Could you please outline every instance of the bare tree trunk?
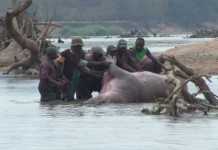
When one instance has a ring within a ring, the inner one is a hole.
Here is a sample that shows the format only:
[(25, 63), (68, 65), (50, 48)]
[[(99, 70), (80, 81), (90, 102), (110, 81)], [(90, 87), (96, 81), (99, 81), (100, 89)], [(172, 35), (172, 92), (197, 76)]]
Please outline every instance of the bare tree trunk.
[(24, 67), (22, 68), (27, 69), (30, 67), (34, 64), (40, 61), (39, 60), (40, 47), (37, 42), (33, 40), (28, 38), (23, 35), (14, 27), (13, 23), (13, 19), (18, 16), (22, 13), (31, 5), (32, 1), (33, 0), (23, 0), (21, 4), (15, 9), (14, 9), (6, 14), (6, 27), (9, 34), (23, 49), (28, 49), (30, 52), (30, 57), (25, 60), (23, 60), (20, 62), (14, 64), (10, 67), (6, 73), (6, 74), (10, 73), (13, 69), (15, 69), (19, 67)]
[[(185, 73), (189, 76), (191, 77), (195, 76), (197, 78), (193, 78), (193, 80), (192, 80), (196, 85), (197, 86), (198, 86), (201, 91), (210, 91), (210, 89), (205, 81), (202, 77), (203, 76), (200, 76), (196, 74), (195, 73), (192, 69), (187, 67), (181, 63), (176, 59), (174, 58), (176, 57), (167, 57), (166, 59), (171, 62), (171, 63), (175, 65)], [(203, 93), (206, 98), (210, 103), (210, 104), (214, 104), (218, 103), (215, 101), (217, 101), (215, 96), (212, 93), (204, 92)]]
[[(192, 69), (187, 67), (178, 61), (177, 61), (175, 57), (163, 56), (162, 58), (165, 62), (164, 64), (166, 69), (164, 74), (166, 74), (168, 78), (167, 82), (172, 89), (169, 88), (170, 92), (170, 93), (167, 98), (163, 98), (157, 99), (157, 103), (153, 108), (151, 111), (147, 109), (143, 109), (142, 112), (148, 114), (156, 114), (154, 115), (167, 114), (176, 117), (180, 114), (184, 112), (191, 112), (197, 110), (204, 112), (205, 116), (209, 111), (211, 109), (218, 109), (217, 105), (217, 100), (218, 96), (217, 96), (211, 92), (209, 88), (203, 77), (208, 78), (208, 76), (206, 75), (199, 75), (195, 73)], [(187, 84), (190, 82), (194, 82), (195, 84), (199, 89), (199, 90), (196, 94), (191, 94), (188, 90)], [(207, 101), (200, 99), (196, 96), (203, 93)]]

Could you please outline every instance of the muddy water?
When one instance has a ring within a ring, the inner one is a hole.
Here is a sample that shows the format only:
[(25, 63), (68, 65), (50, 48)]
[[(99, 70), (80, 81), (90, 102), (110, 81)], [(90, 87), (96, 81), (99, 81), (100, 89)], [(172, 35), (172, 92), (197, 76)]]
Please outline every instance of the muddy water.
[[(146, 149), (157, 150), (191, 150), (195, 149), (200, 150), (218, 150), (218, 116), (215, 112), (208, 116), (204, 116), (201, 114), (193, 114), (177, 119), (164, 116), (145, 116), (139, 112), (144, 107), (148, 107), (151, 105), (139, 104), (97, 106), (99, 107), (89, 106), (84, 106), (77, 104), (50, 104), (44, 105), (39, 103), (39, 95), (37, 91), (38, 80), (23, 79), (21, 78), (17, 79), (11, 78), (0, 77), (0, 150), (100, 150), (104, 149), (127, 150), (142, 150)], [(218, 93), (217, 87), (218, 87), (217, 77), (214, 77), (211, 86), (215, 93)]]

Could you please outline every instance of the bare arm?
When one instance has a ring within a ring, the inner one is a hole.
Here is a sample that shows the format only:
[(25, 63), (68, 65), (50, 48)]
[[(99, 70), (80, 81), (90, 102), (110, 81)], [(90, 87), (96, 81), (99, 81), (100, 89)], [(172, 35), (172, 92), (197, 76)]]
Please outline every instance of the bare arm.
[(90, 75), (94, 77), (101, 78), (103, 75), (103, 73), (99, 71), (95, 71), (88, 68), (88, 62), (86, 61), (82, 61), (82, 63), (80, 63), (78, 67), (79, 67), (79, 70), (83, 73)]
[(136, 58), (130, 55), (128, 58), (130, 63), (131, 63), (132, 69), (133, 67), (135, 71), (133, 72), (137, 71), (141, 71), (142, 69), (141, 65), (140, 65), (139, 61), (136, 60), (138, 59), (134, 59)]
[(94, 77), (99, 78), (103, 77), (103, 73), (101, 72), (92, 70), (87, 67), (79, 67), (79, 70), (84, 73), (90, 75)]
[(106, 61), (98, 61), (100, 62), (96, 61), (88, 61), (87, 66), (88, 67), (98, 67), (102, 68), (103, 71), (105, 69), (106, 71), (109, 67), (111, 63)]
[(62, 82), (55, 80), (50, 74), (50, 70), (52, 70), (48, 67), (50, 66), (45, 65), (41, 65), (40, 70), (40, 79), (46, 80), (54, 84), (55, 86), (60, 87), (61, 87), (61, 84)]
[(118, 61), (121, 63), (118, 63), (122, 66), (119, 66), (125, 70), (129, 71), (130, 72), (135, 72), (138, 70), (134, 68), (127, 63), (129, 61), (127, 56), (123, 56), (120, 58), (118, 58)]

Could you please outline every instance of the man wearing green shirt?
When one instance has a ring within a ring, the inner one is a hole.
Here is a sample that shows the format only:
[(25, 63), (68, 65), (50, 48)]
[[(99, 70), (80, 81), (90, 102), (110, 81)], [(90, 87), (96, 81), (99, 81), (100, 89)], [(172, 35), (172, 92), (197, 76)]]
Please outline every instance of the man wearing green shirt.
[[(151, 71), (151, 72), (160, 73), (161, 71), (161, 66), (158, 61), (150, 52), (148, 48), (145, 48), (145, 42), (143, 38), (137, 38), (136, 42), (135, 43), (135, 47), (133, 49), (133, 53), (137, 60), (140, 61), (143, 66), (144, 70)], [(146, 60), (145, 62), (146, 58), (145, 56), (151, 60), (151, 63), (148, 63)]]

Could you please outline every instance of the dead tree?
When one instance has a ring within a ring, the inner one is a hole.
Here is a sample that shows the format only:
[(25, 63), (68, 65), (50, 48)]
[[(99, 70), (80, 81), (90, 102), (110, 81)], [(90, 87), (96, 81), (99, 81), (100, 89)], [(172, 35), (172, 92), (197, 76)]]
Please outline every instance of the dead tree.
[[(28, 57), (22, 60), (11, 65), (6, 73), (7, 74), (8, 74), (13, 70), (18, 68), (21, 67), (25, 70), (26, 70), (37, 64), (39, 64), (40, 60), (40, 46), (42, 42), (42, 40), (45, 40), (48, 35), (50, 26), (50, 22), (43, 31), (39, 36), (40, 37), (33, 37), (35, 36), (28, 34), (33, 31), (33, 24), (30, 18), (29, 21), (29, 25), (26, 26), (26, 22), (19, 26), (19, 32), (15, 27), (13, 21), (14, 17), (15, 18), (21, 17), (21, 20), (26, 9), (32, 4), (32, 0), (22, 0), (18, 7), (10, 11), (8, 11), (5, 18), (6, 26), (8, 33), (11, 37), (12, 38), (21, 46), (23, 50), (27, 50), (30, 52), (29, 53)], [(29, 27), (30, 25), (30, 29), (23, 29), (28, 26)], [(27, 30), (28, 32), (29, 33), (25, 33), (24, 30)]]
[(10, 42), (10, 39), (7, 32), (5, 22), (5, 17), (1, 16), (0, 19), (0, 50), (2, 50), (8, 46)]
[[(218, 109), (216, 105), (218, 101), (217, 99), (218, 97), (214, 94), (211, 91), (203, 77), (207, 80), (209, 80), (209, 76), (207, 75), (200, 75), (195, 73), (192, 69), (187, 67), (178, 61), (175, 57), (163, 56), (163, 60), (165, 61), (164, 66), (165, 69), (164, 74), (167, 75), (168, 79), (168, 83), (169, 87), (172, 87), (171, 91), (168, 96), (169, 97), (157, 99), (157, 102), (151, 111), (146, 109), (142, 109), (144, 113), (155, 114), (168, 114), (172, 116), (179, 116), (180, 113), (193, 111), (198, 110), (202, 111), (206, 114), (211, 109)], [(199, 90), (198, 92), (194, 94), (190, 94), (187, 88), (187, 83), (192, 82), (197, 86)], [(196, 95), (202, 94), (205, 96), (206, 100), (199, 99)]]

